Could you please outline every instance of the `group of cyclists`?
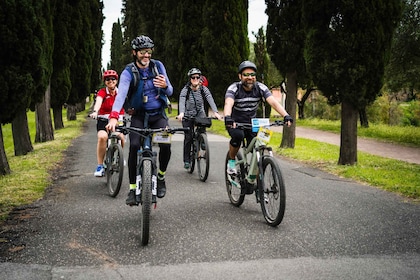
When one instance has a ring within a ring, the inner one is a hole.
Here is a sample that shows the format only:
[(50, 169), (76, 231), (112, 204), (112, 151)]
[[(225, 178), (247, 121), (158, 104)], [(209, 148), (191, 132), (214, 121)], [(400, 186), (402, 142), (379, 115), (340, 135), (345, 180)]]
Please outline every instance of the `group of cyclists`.
[[(109, 116), (108, 122), (98, 118), (97, 125), (97, 159), (98, 163), (94, 175), (100, 177), (104, 175), (103, 161), (106, 149), (107, 131), (115, 131), (119, 118), (128, 112), (131, 116), (130, 127), (145, 128), (166, 128), (169, 124), (165, 109), (167, 105), (167, 98), (173, 95), (173, 89), (163, 63), (159, 60), (151, 59), (154, 47), (154, 42), (149, 36), (141, 35), (131, 41), (131, 51), (135, 68), (127, 66), (120, 75), (115, 70), (108, 70), (104, 72), (103, 79), (106, 86), (98, 92), (91, 117), (96, 118), (100, 115)], [(250, 123), (252, 118), (256, 117), (258, 105), (264, 98), (284, 119), (285, 125), (290, 126), (294, 120), (273, 96), (267, 86), (256, 81), (257, 66), (249, 61), (243, 61), (238, 68), (238, 81), (231, 84), (226, 90), (223, 117), (219, 112), (209, 89), (207, 80), (198, 68), (191, 68), (187, 74), (189, 80), (186, 85), (181, 91), (178, 106), (178, 120), (182, 122), (183, 127), (190, 127), (195, 125), (190, 121), (191, 117), (207, 117), (204, 104), (208, 103), (216, 118), (220, 120), (224, 119), (226, 128), (231, 138), (229, 144), (229, 155), (230, 159), (226, 167), (229, 174), (235, 173), (235, 157), (244, 138), (251, 140), (255, 133), (236, 128), (235, 122)], [(125, 203), (130, 206), (137, 205), (135, 196), (136, 180), (137, 151), (140, 147), (140, 136), (133, 133), (129, 135), (130, 142), (128, 162), (129, 178), (129, 192)], [(171, 156), (171, 144), (159, 143), (157, 186), (157, 198), (163, 198), (166, 193), (165, 175)], [(188, 169), (191, 161), (189, 154), (192, 141), (192, 133), (185, 133), (183, 158), (184, 168)], [(140, 81), (133, 90), (136, 70), (140, 75)], [(131, 100), (129, 108), (124, 110), (127, 98)], [(124, 144), (124, 138), (121, 134), (122, 144)]]

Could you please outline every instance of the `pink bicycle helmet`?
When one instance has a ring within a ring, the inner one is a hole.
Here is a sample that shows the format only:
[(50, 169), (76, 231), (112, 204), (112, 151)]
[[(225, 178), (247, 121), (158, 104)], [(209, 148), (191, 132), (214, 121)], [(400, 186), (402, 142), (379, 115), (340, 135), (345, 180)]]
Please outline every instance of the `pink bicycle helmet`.
[(113, 77), (117, 79), (118, 79), (118, 73), (114, 70), (106, 70), (103, 74), (103, 80), (104, 80), (109, 77)]

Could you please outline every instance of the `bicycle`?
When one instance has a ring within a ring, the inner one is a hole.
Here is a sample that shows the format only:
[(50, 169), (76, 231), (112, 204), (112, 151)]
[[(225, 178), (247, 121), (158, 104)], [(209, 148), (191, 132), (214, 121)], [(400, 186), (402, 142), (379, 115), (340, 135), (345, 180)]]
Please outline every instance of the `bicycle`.
[[(106, 152), (103, 166), (104, 166), (106, 176), (107, 180), (107, 184), (108, 192), (111, 197), (116, 197), (120, 190), (123, 178), (124, 170), (124, 160), (123, 149), (121, 145), (121, 140), (118, 132), (108, 132), (108, 136)], [(104, 116), (99, 116), (97, 118), (108, 122), (108, 117)], [(124, 119), (122, 125), (125, 125), (125, 121)]]
[[(252, 119), (252, 124), (240, 123), (236, 123), (236, 127), (242, 129), (259, 129), (256, 136), (247, 144), (245, 138), (242, 142), (242, 147), (238, 152), (236, 158), (236, 169), (237, 173), (229, 175), (225, 169), (225, 178), (228, 195), (231, 203), (238, 207), (244, 202), (245, 196), (254, 193), (256, 197), (256, 202), (260, 204), (264, 218), (269, 225), (274, 227), (279, 225), (282, 221), (284, 216), (286, 201), (285, 185), (283, 179), (280, 168), (276, 160), (273, 156), (272, 148), (268, 146), (272, 133), (269, 129), (269, 126), (279, 126), (285, 124), (281, 121), (276, 121), (270, 124), (268, 119)], [(225, 168), (229, 160), (229, 153), (226, 154)]]
[(210, 127), (212, 118), (203, 117), (190, 117), (184, 116), (184, 120), (190, 120), (194, 121), (194, 124), (192, 134), (192, 143), (190, 153), (190, 165), (188, 171), (191, 175), (194, 171), (196, 161), (197, 163), (197, 168), (198, 174), (200, 181), (205, 182), (208, 178), (210, 163), (210, 157), (208, 140), (206, 132), (206, 128)]
[(141, 136), (141, 143), (140, 148), (137, 154), (136, 197), (137, 205), (141, 204), (141, 212), (142, 216), (141, 223), (141, 239), (142, 245), (147, 245), (149, 241), (150, 218), (152, 203), (156, 209), (157, 199), (156, 200), (157, 191), (157, 152), (152, 150), (153, 143), (163, 143), (167, 144), (171, 143), (171, 135), (179, 131), (188, 131), (188, 128), (160, 128), (156, 129), (146, 128), (137, 128), (124, 125), (122, 126), (116, 127), (116, 130), (126, 134), (135, 132)]

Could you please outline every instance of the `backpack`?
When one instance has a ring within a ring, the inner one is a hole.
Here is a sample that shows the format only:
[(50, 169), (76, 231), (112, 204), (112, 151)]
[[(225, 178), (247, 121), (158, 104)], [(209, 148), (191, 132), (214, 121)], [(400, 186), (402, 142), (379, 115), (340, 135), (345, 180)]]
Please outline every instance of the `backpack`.
[[(132, 79), (128, 93), (124, 105), (124, 109), (127, 110), (133, 108), (134, 101), (133, 103), (132, 97), (136, 94), (139, 89), (139, 86), (143, 87), (144, 80), (140, 78), (140, 74), (136, 65), (134, 61), (131, 63), (127, 64), (125, 68), (132, 74)], [(152, 76), (147, 79), (152, 79), (158, 75), (159, 75), (159, 72), (156, 61), (154, 59), (150, 59), (149, 68), (152, 72)], [(158, 89), (159, 95), (163, 103), (165, 108), (167, 107), (170, 114), (172, 108), (169, 99), (165, 94), (161, 93), (161, 89)], [(139, 100), (134, 107), (136, 109), (143, 107), (142, 101), (142, 97), (140, 102)], [(140, 93), (143, 94), (143, 92)]]

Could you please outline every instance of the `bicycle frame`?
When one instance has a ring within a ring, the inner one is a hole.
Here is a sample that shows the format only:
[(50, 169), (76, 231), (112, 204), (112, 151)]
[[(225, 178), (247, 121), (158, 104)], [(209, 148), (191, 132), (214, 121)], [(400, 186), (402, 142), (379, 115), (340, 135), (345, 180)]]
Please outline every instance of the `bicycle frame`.
[[(242, 147), (243, 159), (236, 161), (236, 165), (244, 164), (248, 169), (247, 176), (246, 180), (253, 185), (259, 172), (259, 168), (261, 167), (261, 151), (268, 150), (270, 156), (272, 156), (272, 148), (265, 145), (266, 144), (255, 136), (248, 145)], [(250, 160), (248, 160), (248, 155), (251, 154)]]

